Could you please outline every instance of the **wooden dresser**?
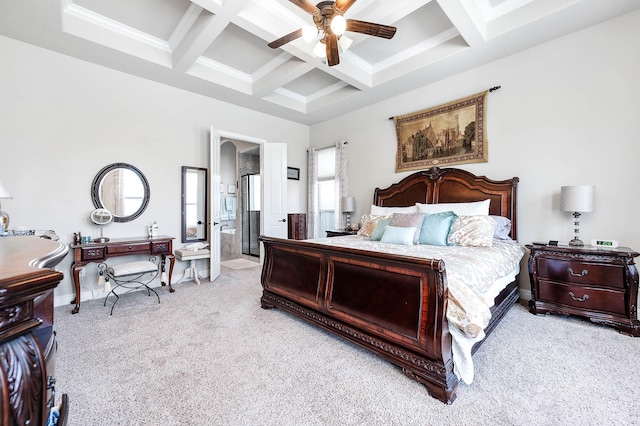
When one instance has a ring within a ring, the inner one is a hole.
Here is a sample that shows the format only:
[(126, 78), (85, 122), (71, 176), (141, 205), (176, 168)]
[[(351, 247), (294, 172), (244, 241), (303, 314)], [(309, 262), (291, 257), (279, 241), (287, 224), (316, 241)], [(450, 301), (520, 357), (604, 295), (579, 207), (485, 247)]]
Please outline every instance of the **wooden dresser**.
[(616, 327), (622, 333), (638, 337), (640, 333), (640, 322), (637, 317), (638, 275), (634, 260), (640, 254), (626, 247), (619, 247), (615, 249), (604, 249), (587, 246), (583, 247), (561, 247), (534, 244), (525, 246), (530, 250), (529, 267), (532, 297), (529, 303), (530, 313), (546, 313), (571, 314), (588, 318), (592, 321)]
[(302, 240), (307, 239), (307, 219), (305, 213), (297, 213), (293, 214), (288, 214), (288, 239)]
[(54, 372), (56, 345), (53, 323), (53, 291), (63, 277), (62, 273), (51, 269), (66, 256), (69, 247), (58, 242), (33, 236), (0, 237), (0, 373), (1, 387), (0, 426), (21, 425), (46, 425), (51, 408), (61, 399), (59, 425), (65, 425), (68, 415), (68, 403), (66, 395), (56, 397)]

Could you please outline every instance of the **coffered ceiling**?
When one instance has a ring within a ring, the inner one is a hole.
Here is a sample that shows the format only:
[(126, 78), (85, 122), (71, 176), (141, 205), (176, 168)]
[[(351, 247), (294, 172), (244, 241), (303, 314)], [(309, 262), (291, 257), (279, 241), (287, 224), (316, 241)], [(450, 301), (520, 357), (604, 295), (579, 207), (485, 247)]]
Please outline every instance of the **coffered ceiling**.
[(299, 38), (277, 49), (268, 48), (267, 43), (311, 23), (313, 16), (287, 0), (0, 0), (0, 34), (9, 37), (145, 78), (305, 124), (314, 124), (455, 74), (639, 8), (639, 0), (357, 0), (345, 14), (346, 18), (397, 26), (397, 33), (391, 40), (350, 32), (345, 34), (354, 41), (347, 51), (340, 51), (340, 64), (330, 67), (312, 52), (314, 45)]

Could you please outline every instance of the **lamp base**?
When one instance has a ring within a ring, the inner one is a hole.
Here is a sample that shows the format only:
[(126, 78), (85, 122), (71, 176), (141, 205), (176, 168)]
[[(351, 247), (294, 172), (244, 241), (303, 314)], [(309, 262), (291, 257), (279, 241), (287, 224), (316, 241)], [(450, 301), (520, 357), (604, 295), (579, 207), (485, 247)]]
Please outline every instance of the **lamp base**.
[(580, 239), (576, 238), (573, 239), (569, 241), (569, 246), (578, 247), (584, 246), (584, 244)]
[(0, 231), (4, 232), (8, 230), (9, 228), (10, 217), (7, 213), (0, 210)]

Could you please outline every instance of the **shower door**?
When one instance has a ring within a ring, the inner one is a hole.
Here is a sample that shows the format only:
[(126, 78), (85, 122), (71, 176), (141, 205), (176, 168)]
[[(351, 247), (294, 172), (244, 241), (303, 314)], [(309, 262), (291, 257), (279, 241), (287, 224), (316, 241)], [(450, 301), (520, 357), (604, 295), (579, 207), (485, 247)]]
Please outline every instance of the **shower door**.
[(259, 257), (260, 253), (259, 238), (260, 232), (260, 213), (261, 209), (260, 188), (260, 174), (249, 174), (241, 177), (242, 199), (242, 254)]

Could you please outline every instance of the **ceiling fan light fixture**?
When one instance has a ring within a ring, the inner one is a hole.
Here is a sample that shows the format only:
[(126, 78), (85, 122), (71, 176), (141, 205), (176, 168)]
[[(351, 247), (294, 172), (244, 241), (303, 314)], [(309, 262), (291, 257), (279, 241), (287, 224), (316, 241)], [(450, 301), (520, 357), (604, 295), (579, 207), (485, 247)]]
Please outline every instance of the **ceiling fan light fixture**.
[(342, 35), (338, 40), (338, 44), (342, 52), (343, 52), (347, 51), (353, 42), (353, 39), (350, 38), (345, 35)]
[(343, 15), (337, 14), (331, 19), (331, 25), (330, 23), (331, 30), (334, 34), (339, 36), (343, 34), (346, 30), (346, 20)]
[(325, 58), (326, 56), (326, 49), (325, 44), (319, 41), (315, 47), (314, 46), (313, 53), (314, 55), (320, 58)]
[(310, 43), (316, 38), (318, 34), (318, 30), (316, 26), (314, 25), (306, 25), (302, 27), (302, 35), (305, 42)]

